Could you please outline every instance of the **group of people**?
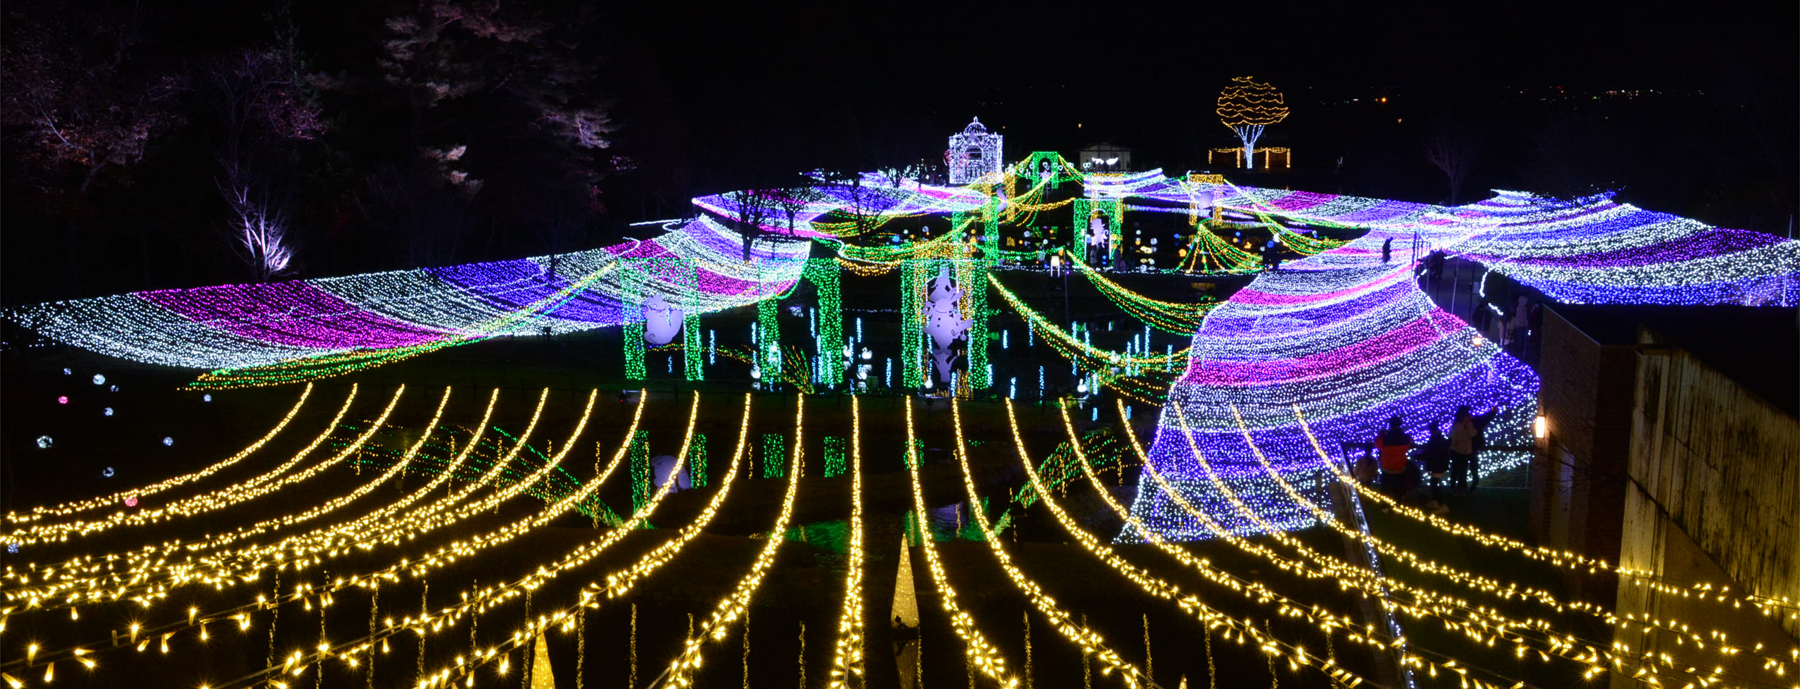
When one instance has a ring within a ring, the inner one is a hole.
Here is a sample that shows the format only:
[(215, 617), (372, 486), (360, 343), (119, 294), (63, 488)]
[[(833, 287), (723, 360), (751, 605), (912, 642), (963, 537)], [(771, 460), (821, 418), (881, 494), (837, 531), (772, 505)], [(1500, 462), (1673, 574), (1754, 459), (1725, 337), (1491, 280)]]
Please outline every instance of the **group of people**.
[(1358, 479), (1367, 482), (1379, 481), (1380, 488), (1397, 501), (1402, 501), (1429, 478), (1430, 500), (1425, 507), (1439, 514), (1448, 510), (1444, 502), (1446, 481), (1453, 495), (1465, 495), (1479, 487), (1479, 454), (1486, 447), (1485, 432), (1497, 411), (1494, 407), (1481, 414), (1473, 414), (1468, 405), (1456, 408), (1448, 436), (1443, 433), (1439, 422), (1432, 423), (1426, 441), (1420, 445), (1405, 431), (1403, 418), (1397, 416), (1390, 418), (1386, 427), (1367, 448), (1364, 458), (1357, 467)]

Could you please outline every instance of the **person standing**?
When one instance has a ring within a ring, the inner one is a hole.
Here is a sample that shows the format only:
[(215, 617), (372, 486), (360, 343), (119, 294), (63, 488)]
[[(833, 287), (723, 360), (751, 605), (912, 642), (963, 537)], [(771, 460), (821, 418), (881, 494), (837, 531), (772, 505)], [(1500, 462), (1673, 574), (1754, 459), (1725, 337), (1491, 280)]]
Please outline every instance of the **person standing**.
[(1519, 295), (1512, 311), (1508, 316), (1505, 326), (1506, 331), (1505, 340), (1510, 352), (1520, 359), (1524, 358), (1524, 342), (1529, 330), (1528, 322), (1530, 306), (1528, 297), (1524, 295)]
[(1409, 488), (1406, 484), (1409, 464), (1408, 453), (1414, 446), (1413, 440), (1402, 428), (1403, 419), (1397, 415), (1389, 419), (1387, 429), (1378, 436), (1375, 443), (1382, 473), (1382, 486), (1397, 502), (1403, 497)]
[(1464, 495), (1479, 486), (1479, 467), (1478, 452), (1482, 445), (1485, 428), (1496, 413), (1496, 408), (1490, 408), (1484, 415), (1474, 416), (1467, 404), (1457, 407), (1450, 438), (1450, 478), (1454, 495)]
[(1390, 262), (1392, 250), (1393, 238), (1391, 237), (1385, 240), (1382, 246), (1382, 262), (1385, 264)]
[(1441, 513), (1443, 506), (1443, 484), (1447, 479), (1450, 466), (1450, 440), (1442, 434), (1439, 423), (1433, 423), (1430, 428), (1430, 434), (1426, 443), (1419, 447), (1418, 456), (1429, 478), (1433, 503), (1430, 508)]

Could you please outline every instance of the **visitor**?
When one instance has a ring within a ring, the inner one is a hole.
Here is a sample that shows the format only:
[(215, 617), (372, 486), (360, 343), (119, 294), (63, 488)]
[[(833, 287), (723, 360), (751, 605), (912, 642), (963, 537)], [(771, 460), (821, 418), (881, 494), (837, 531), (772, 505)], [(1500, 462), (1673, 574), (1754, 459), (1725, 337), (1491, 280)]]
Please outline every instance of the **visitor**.
[(1402, 418), (1397, 415), (1389, 419), (1387, 429), (1377, 437), (1376, 442), (1382, 475), (1382, 488), (1397, 501), (1403, 498), (1409, 488), (1406, 484), (1410, 462), (1407, 455), (1414, 445), (1412, 438), (1402, 429)]
[(1472, 314), (1472, 320), (1478, 332), (1485, 336), (1489, 334), (1492, 318), (1489, 298), (1484, 294), (1480, 294)]
[(1373, 445), (1362, 445), (1363, 455), (1355, 464), (1353, 469), (1355, 478), (1360, 482), (1366, 484), (1373, 484), (1380, 478), (1379, 462), (1373, 457)]
[(1450, 474), (1453, 495), (1466, 495), (1479, 486), (1479, 460), (1478, 453), (1484, 444), (1484, 430), (1497, 412), (1497, 408), (1490, 407), (1487, 412), (1479, 416), (1472, 415), (1469, 405), (1461, 405), (1456, 410), (1450, 438)]
[(1450, 440), (1442, 434), (1440, 424), (1434, 422), (1429, 429), (1430, 433), (1427, 442), (1418, 449), (1418, 458), (1428, 476), (1431, 489), (1432, 502), (1428, 507), (1438, 514), (1447, 509), (1443, 503), (1443, 484), (1447, 479), (1450, 466)]
[(1390, 262), (1392, 248), (1393, 238), (1391, 237), (1384, 241), (1382, 248), (1382, 262), (1385, 264)]
[(1519, 295), (1514, 306), (1505, 323), (1505, 342), (1508, 346), (1508, 351), (1518, 358), (1523, 359), (1525, 349), (1523, 342), (1529, 331), (1529, 316), (1530, 306), (1528, 297), (1524, 295)]

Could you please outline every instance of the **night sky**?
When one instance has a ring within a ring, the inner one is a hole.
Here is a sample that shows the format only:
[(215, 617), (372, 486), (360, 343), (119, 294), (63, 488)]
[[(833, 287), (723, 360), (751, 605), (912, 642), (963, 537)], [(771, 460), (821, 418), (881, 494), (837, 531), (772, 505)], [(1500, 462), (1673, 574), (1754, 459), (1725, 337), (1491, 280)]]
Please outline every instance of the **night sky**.
[[(12, 67), (44, 26), (80, 27), (102, 17), (136, 26), (120, 80), (171, 79), (170, 118), (131, 164), (112, 165), (83, 188), (79, 164), (50, 174), (29, 147), (13, 106), (4, 157), (5, 303), (240, 280), (217, 233), (225, 213), (216, 182), (218, 129), (207, 116), (197, 67), (224, 54), (269, 47), (280, 26), (290, 27), (306, 74), (339, 82), (315, 95), (325, 134), (286, 151), (295, 177), (291, 221), (304, 250), (302, 277), (526, 255), (563, 242), (534, 229), (573, 203), (586, 224), (572, 241), (590, 247), (617, 240), (631, 221), (688, 214), (685, 198), (732, 189), (787, 184), (797, 171), (940, 162), (945, 139), (975, 117), (1007, 136), (1008, 156), (1110, 143), (1133, 148), (1135, 168), (1205, 169), (1207, 150), (1237, 145), (1212, 111), (1219, 89), (1233, 76), (1252, 75), (1285, 91), (1292, 115), (1265, 135), (1262, 145), (1293, 148), (1293, 174), (1245, 180), (1252, 184), (1447, 202), (1445, 179), (1422, 155), (1422, 141), (1437, 126), (1476, 131), (1484, 146), (1468, 189), (1512, 188), (1568, 197), (1612, 189), (1627, 201), (1721, 225), (1785, 234), (1796, 205), (1799, 57), (1794, 3), (1647, 6), (1422, 4), (1409, 6), (1164, 3), (1132, 4), (710, 3), (441, 2), (478, 14), (548, 21), (559, 31), (540, 48), (579, 75), (570, 90), (588, 103), (610, 102), (609, 148), (571, 153), (541, 135), (504, 60), (478, 66), (474, 91), (409, 123), (405, 99), (380, 81), (388, 19), (421, 10), (419, 2), (294, 3), (286, 20), (274, 20), (280, 4), (205, 2), (10, 2), (6, 7), (10, 99), (42, 88)], [(479, 193), (422, 210), (378, 212), (377, 181), (415, 178), (423, 150), (467, 144), (466, 171), (485, 183)], [(444, 213), (469, 234), (449, 247), (408, 248), (396, 225), (445, 226)], [(515, 47), (487, 41), (473, 52), (503, 55)]]

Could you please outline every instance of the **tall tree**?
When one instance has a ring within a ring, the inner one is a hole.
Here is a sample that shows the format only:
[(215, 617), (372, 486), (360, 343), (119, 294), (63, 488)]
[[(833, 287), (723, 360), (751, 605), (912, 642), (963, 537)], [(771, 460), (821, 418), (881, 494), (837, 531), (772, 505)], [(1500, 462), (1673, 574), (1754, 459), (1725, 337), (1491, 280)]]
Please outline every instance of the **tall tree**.
[(1288, 114), (1283, 94), (1269, 84), (1255, 81), (1251, 76), (1234, 77), (1219, 96), (1216, 111), (1224, 125), (1233, 130), (1244, 144), (1244, 169), (1254, 169), (1255, 144), (1262, 134), (1265, 126), (1276, 124), (1284, 120)]
[(63, 233), (69, 261), (65, 275), (71, 290), (80, 290), (84, 231), (80, 222), (96, 185), (109, 176), (129, 182), (129, 169), (142, 161), (151, 142), (184, 120), (172, 101), (183, 85), (177, 73), (154, 71), (137, 58), (143, 16), (140, 9), (103, 6), (72, 8), (62, 3), (8, 3), (0, 36), (0, 70), (5, 73), (6, 87), (0, 97), (0, 122), (6, 129), (6, 147), (29, 179), (24, 185), (44, 194), (48, 205), (60, 208), (70, 222)]
[(802, 177), (800, 182), (775, 190), (774, 205), (785, 219), (789, 236), (794, 234), (796, 216), (819, 197), (813, 179), (809, 177)]
[(291, 171), (299, 166), (294, 145), (315, 139), (326, 130), (317, 94), (305, 81), (305, 66), (296, 48), (290, 24), (284, 23), (275, 43), (204, 60), (196, 69), (196, 91), (215, 122), (215, 155), (220, 171), (216, 184), (233, 217), (227, 224), (227, 239), (254, 279), (260, 282), (295, 270), (295, 247), (288, 225), (291, 215), (289, 207), (296, 180)]
[(875, 231), (887, 221), (886, 211), (896, 204), (894, 197), (875, 186), (865, 182), (863, 175), (855, 173), (837, 174), (833, 180), (841, 190), (841, 198), (844, 203), (836, 210), (848, 219), (852, 226), (851, 242), (867, 245), (875, 242)]
[(1450, 205), (1457, 205), (1470, 174), (1479, 162), (1482, 149), (1481, 136), (1468, 126), (1439, 121), (1428, 133), (1424, 142), (1424, 152), (1428, 161), (1446, 175), (1448, 180)]
[(753, 236), (761, 233), (763, 225), (772, 218), (777, 203), (778, 193), (771, 190), (749, 189), (728, 192), (722, 196), (730, 205), (741, 231)]
[[(513, 251), (506, 229), (523, 224), (535, 235), (550, 225), (521, 219), (533, 214), (529, 204), (539, 195), (522, 190), (533, 186), (576, 187), (590, 214), (606, 212), (597, 183), (616, 161), (601, 154), (611, 143), (610, 104), (596, 84), (597, 60), (582, 42), (595, 18), (588, 9), (541, 11), (525, 4), (482, 0), (423, 0), (386, 19), (374, 79), (340, 79), (339, 87), (382, 93), (401, 104), (401, 126), (414, 174), (473, 199), (483, 192), (488, 174), (498, 171), (531, 179), (510, 179), (509, 189), (470, 207), (487, 212), (487, 252)], [(587, 216), (554, 223), (560, 227), (587, 227)], [(403, 198), (440, 200), (434, 195), (404, 194)], [(392, 179), (372, 181), (392, 191)], [(460, 238), (433, 245), (460, 245)]]

